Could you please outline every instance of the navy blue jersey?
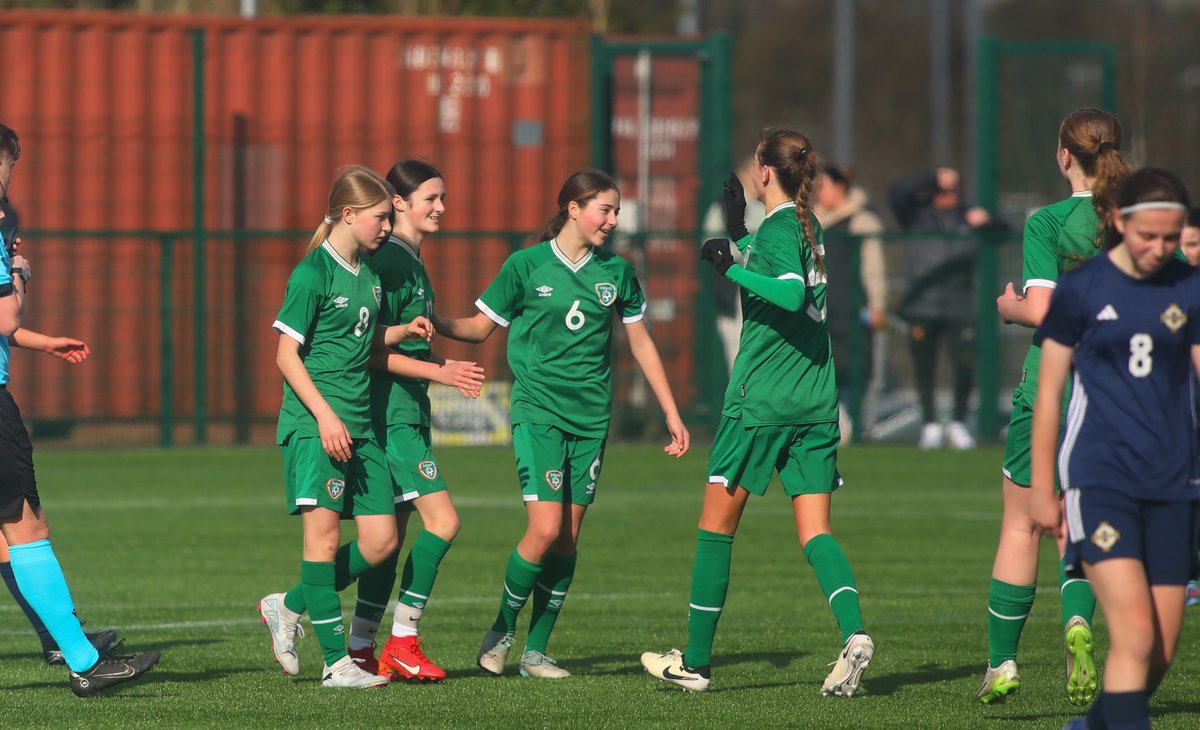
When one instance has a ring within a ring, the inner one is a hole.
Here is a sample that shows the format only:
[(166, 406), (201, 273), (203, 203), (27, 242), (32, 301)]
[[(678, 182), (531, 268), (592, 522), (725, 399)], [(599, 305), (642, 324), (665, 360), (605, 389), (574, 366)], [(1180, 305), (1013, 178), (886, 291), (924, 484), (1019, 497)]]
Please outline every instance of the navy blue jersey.
[(1074, 348), (1074, 386), (1058, 463), (1063, 489), (1097, 487), (1125, 492), (1142, 499), (1179, 500), (1200, 497), (1200, 485), (1193, 476), (1196, 445), (1189, 393), (1192, 345), (1200, 344), (1200, 271), (1172, 259), (1153, 277), (1140, 281), (1120, 271), (1104, 254), (1063, 276), (1052, 297), (1050, 308), (1035, 337), (1039, 343), (1046, 338)]

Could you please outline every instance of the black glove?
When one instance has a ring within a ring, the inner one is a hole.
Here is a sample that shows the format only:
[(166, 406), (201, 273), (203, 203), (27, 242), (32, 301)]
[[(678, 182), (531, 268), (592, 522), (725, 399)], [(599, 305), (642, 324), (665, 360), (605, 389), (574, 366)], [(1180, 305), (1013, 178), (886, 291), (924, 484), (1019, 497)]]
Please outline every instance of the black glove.
[(711, 263), (718, 274), (724, 277), (728, 270), (735, 262), (730, 250), (730, 243), (724, 238), (713, 238), (705, 241), (702, 247), (700, 259)]
[(749, 234), (745, 223), (746, 201), (743, 187), (736, 173), (731, 172), (729, 178), (723, 183), (722, 202), (726, 229), (733, 241), (737, 241)]

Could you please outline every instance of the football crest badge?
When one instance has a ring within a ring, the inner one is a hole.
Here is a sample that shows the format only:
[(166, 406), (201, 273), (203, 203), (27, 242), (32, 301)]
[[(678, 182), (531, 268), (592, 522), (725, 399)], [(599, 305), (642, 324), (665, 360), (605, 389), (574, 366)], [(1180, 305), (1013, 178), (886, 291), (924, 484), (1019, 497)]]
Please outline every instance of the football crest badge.
[(611, 306), (617, 297), (617, 289), (615, 285), (611, 283), (599, 283), (594, 286), (601, 304), (606, 307)]
[(1092, 542), (1104, 552), (1108, 554), (1120, 539), (1120, 533), (1106, 521), (1101, 521), (1091, 538)]
[(345, 481), (339, 478), (332, 478), (327, 481), (326, 486), (328, 494), (333, 500), (337, 500), (341, 499), (345, 491)]
[(1172, 303), (1160, 316), (1160, 319), (1163, 323), (1172, 333), (1176, 333), (1186, 325), (1188, 319), (1187, 316), (1176, 303)]
[(433, 480), (437, 477), (438, 469), (436, 462), (429, 460), (423, 460), (418, 465), (418, 469), (422, 476), (429, 480)]
[(545, 477), (547, 483), (553, 491), (557, 491), (563, 486), (563, 472), (560, 470), (550, 470), (546, 472)]
[(381, 286), (374, 286), (373, 291), (374, 297), (377, 305), (380, 305), (382, 301), (382, 290)]

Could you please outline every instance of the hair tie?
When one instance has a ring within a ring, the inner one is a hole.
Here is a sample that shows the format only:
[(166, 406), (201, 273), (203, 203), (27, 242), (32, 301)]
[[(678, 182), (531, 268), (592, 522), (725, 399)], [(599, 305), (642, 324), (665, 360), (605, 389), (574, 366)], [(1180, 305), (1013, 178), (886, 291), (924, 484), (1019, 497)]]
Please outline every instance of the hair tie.
[(1119, 213), (1125, 217), (1135, 212), (1146, 210), (1176, 210), (1186, 212), (1187, 208), (1182, 203), (1171, 201), (1153, 201), (1149, 202), (1139, 203), (1119, 208)]
[(325, 215), (323, 219), (324, 223), (328, 225), (332, 225), (334, 223), (334, 219), (328, 215)]
[(1103, 141), (1098, 145), (1097, 155), (1103, 154), (1106, 151), (1114, 148), (1114, 144), (1108, 141)]
[(811, 147), (804, 147), (799, 150), (797, 154), (802, 157), (807, 155), (811, 151)]

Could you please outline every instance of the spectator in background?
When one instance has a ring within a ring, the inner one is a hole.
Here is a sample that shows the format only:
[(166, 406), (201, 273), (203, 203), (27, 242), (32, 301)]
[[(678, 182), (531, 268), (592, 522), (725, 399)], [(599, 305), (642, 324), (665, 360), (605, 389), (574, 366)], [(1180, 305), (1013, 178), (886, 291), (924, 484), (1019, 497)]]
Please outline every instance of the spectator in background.
[[(991, 217), (983, 208), (969, 206), (961, 199), (959, 173), (947, 167), (910, 174), (893, 182), (888, 199), (898, 222), (906, 232), (942, 234), (934, 236), (911, 236), (904, 241), (904, 254), (908, 286), (898, 312), (910, 325), (910, 345), (923, 423), (919, 443), (921, 449), (939, 448), (946, 441), (954, 449), (974, 449), (975, 441), (965, 423), (974, 374), (974, 325), (976, 314), (974, 283), (974, 268), (978, 245), (977, 238), (958, 235), (989, 226)], [(940, 341), (947, 341), (953, 374), (953, 411), (950, 423), (943, 427), (935, 413), (933, 395)]]
[[(836, 377), (841, 398), (840, 419), (843, 442), (852, 439), (853, 425), (847, 412), (845, 397), (852, 387), (864, 388), (870, 379), (872, 340), (869, 335), (863, 338), (864, 345), (859, 357), (864, 365), (856, 372), (852, 365), (850, 342), (852, 330), (862, 322), (872, 331), (881, 331), (886, 325), (885, 301), (887, 293), (883, 247), (880, 238), (869, 235), (881, 233), (884, 227), (877, 213), (870, 207), (866, 192), (853, 184), (848, 168), (827, 164), (817, 177), (817, 203), (815, 213), (825, 233), (824, 259), (827, 275), (832, 277), (827, 304), (827, 320), (832, 343)], [(858, 274), (865, 297), (865, 310), (854, 311), (853, 302), (854, 285), (849, 281), (855, 244), (859, 246)]]

